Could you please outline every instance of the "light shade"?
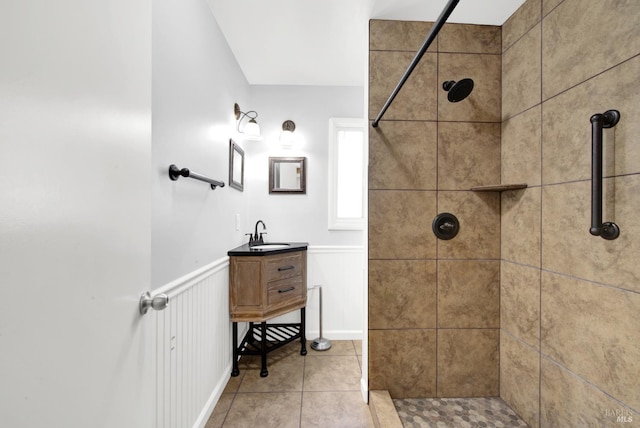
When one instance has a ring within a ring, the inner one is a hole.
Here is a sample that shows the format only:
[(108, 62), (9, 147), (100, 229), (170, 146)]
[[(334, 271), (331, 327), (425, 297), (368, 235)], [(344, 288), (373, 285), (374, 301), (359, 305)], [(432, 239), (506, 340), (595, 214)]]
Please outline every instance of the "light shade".
[(280, 142), (283, 147), (291, 147), (295, 141), (295, 137), (294, 132), (296, 127), (294, 122), (290, 120), (286, 120), (282, 125), (282, 131), (280, 137)]
[(260, 129), (258, 123), (252, 117), (247, 124), (244, 126), (243, 133), (249, 137), (260, 137)]

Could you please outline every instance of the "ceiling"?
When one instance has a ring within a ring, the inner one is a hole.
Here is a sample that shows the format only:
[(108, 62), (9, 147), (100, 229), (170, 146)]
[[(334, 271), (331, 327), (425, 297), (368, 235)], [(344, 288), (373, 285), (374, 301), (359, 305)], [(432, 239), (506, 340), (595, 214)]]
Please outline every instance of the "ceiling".
[[(368, 19), (384, 19), (426, 21), (435, 21), (447, 4), (447, 0), (246, 0), (239, 1), (218, 0), (206, 0), (249, 83), (253, 85), (299, 85), (362, 86), (366, 80), (367, 37)], [(454, 23), (501, 25), (526, 0), (461, 0), (447, 22)]]

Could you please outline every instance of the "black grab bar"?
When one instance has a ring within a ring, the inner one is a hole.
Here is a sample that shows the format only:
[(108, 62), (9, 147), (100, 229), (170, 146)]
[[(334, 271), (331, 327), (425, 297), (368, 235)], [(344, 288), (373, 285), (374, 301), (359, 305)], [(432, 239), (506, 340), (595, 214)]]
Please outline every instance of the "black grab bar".
[(214, 190), (218, 187), (224, 187), (225, 183), (220, 181), (214, 180), (189, 170), (188, 168), (179, 169), (175, 164), (171, 164), (169, 168), (169, 176), (172, 181), (178, 180), (179, 176), (192, 178), (201, 181), (211, 184), (211, 189)]
[(382, 108), (379, 114), (372, 123), (372, 127), (376, 128), (379, 122), (408, 78), (411, 74), (426, 51), (439, 32), (442, 27), (459, 2), (459, 0), (450, 0), (435, 23), (420, 49), (417, 53), (392, 93)]
[(616, 110), (609, 110), (602, 114), (594, 114), (590, 119), (592, 126), (592, 197), (591, 224), (590, 233), (595, 236), (600, 236), (605, 239), (612, 240), (618, 238), (620, 231), (619, 226), (612, 222), (603, 222), (602, 218), (603, 152), (602, 144), (603, 134), (603, 128), (610, 128), (616, 125), (620, 118), (620, 113)]

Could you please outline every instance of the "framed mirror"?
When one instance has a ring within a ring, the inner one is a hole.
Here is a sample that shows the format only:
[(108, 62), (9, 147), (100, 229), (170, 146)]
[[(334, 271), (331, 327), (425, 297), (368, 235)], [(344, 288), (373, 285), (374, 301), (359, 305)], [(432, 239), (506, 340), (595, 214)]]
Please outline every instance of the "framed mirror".
[(269, 193), (300, 194), (306, 194), (306, 157), (269, 157)]
[(244, 150), (239, 146), (230, 138), (229, 163), (229, 186), (243, 192), (244, 184)]

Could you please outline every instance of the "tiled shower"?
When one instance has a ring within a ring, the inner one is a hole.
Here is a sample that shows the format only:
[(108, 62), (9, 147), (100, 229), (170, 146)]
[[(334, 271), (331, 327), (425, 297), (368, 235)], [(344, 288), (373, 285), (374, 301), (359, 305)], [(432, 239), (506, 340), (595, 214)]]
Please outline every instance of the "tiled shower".
[[(528, 0), (502, 27), (446, 24), (378, 126), (370, 131), (369, 176), (369, 388), (388, 390), (393, 398), (501, 396), (530, 426), (613, 426), (626, 416), (640, 419), (640, 214), (640, 4), (632, 0)], [(432, 26), (422, 22), (370, 21), (369, 117), (373, 120)], [(620, 225), (620, 238), (610, 241), (590, 235), (591, 115), (613, 108), (621, 112), (620, 124), (604, 132), (604, 217)], [(431, 230), (432, 219), (440, 212), (452, 212), (460, 221), (460, 235), (449, 241), (437, 240)], [(476, 82), (471, 96), (457, 104), (448, 102), (441, 83), (468, 77)], [(472, 186), (527, 183), (526, 189), (497, 192), (473, 192)]]

